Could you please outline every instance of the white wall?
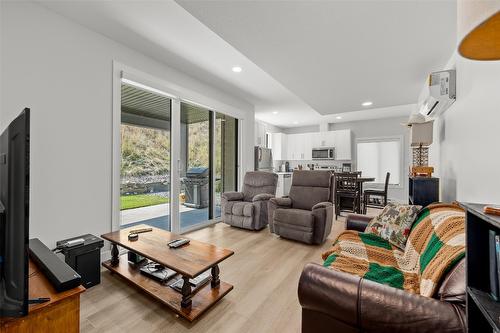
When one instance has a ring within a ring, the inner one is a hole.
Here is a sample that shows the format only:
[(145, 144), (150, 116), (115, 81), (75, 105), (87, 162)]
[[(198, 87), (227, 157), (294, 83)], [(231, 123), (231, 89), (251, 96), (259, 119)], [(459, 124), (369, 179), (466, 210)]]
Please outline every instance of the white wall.
[(296, 134), (314, 132), (319, 132), (320, 130), (320, 126), (318, 125), (312, 125), (310, 126), (305, 126), (297, 127), (285, 128), (283, 131), (283, 133), (290, 134)]
[(407, 172), (410, 161), (409, 154), (409, 132), (407, 127), (400, 124), (407, 122), (408, 117), (396, 117), (394, 118), (389, 118), (349, 122), (330, 124), (329, 130), (351, 129), (353, 134), (352, 151), (352, 159), (354, 167), (357, 159), (356, 152), (356, 139), (363, 138), (372, 138), (392, 136), (403, 136), (404, 140), (403, 145), (404, 149), (403, 160), (403, 168), (401, 172), (402, 182), (402, 186), (398, 188), (390, 187), (388, 193), (389, 198), (395, 200), (402, 202), (408, 202), (408, 181)]
[[(500, 204), (500, 179), (499, 175), (500, 163), (499, 145), (500, 141), (500, 61), (475, 61), (466, 59), (458, 55), (454, 55), (448, 67), (455, 67), (457, 72), (457, 100), (436, 122), (435, 132), (439, 145), (433, 153), (433, 159), (439, 158), (439, 175), (441, 179), (442, 200), (447, 201), (454, 200), (485, 203), (495, 203)], [(500, 1), (459, 1), (458, 8), (458, 38), (457, 45), (464, 35), (480, 22), (500, 8)]]
[(253, 169), (253, 155), (254, 115), (253, 106), (241, 100), (232, 97), (178, 71), (72, 22), (36, 4), (27, 2), (2, 2), (0, 6), (2, 11), (2, 95), (0, 121), (2, 130), (25, 106), (32, 108), (31, 147), (31, 188), (30, 221), (31, 237), (38, 237), (50, 247), (57, 240), (86, 233), (100, 234), (111, 230), (112, 100), (112, 62), (115, 60), (161, 79), (174, 83), (191, 91), (193, 96), (205, 97), (223, 103), (230, 109), (245, 115), (243, 134), (243, 170)]

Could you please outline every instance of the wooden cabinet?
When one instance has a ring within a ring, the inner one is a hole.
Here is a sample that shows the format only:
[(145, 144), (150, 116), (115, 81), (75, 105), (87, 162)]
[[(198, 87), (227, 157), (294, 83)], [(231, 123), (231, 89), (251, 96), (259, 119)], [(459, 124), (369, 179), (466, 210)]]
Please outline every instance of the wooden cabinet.
[(466, 280), (467, 284), (466, 289), (467, 300), (466, 305), (468, 332), (472, 333), (481, 332), (500, 332), (500, 303), (491, 296), (491, 277), (496, 278), (495, 274), (489, 270), (496, 270), (494, 255), (495, 257), (494, 237), (500, 234), (500, 217), (483, 213), (484, 205), (471, 203), (461, 203), (462, 207), (467, 210), (466, 217)]
[(29, 264), (29, 298), (34, 299), (42, 297), (47, 297), (51, 300), (45, 303), (30, 305), (28, 316), (17, 318), (0, 318), (0, 332), (5, 333), (30, 332), (78, 333), (80, 329), (80, 294), (85, 291), (84, 287), (80, 286), (73, 289), (58, 293), (50, 283), (39, 268), (30, 259)]
[(288, 159), (287, 150), (287, 135), (283, 133), (273, 133), (272, 136), (272, 149), (273, 159), (276, 160), (284, 160)]

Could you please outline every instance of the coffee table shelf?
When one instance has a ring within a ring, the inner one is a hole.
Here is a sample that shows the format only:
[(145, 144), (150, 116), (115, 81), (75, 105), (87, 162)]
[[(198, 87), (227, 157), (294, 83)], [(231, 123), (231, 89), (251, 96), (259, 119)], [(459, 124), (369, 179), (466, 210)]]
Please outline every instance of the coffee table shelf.
[(112, 266), (110, 260), (106, 261), (102, 265), (112, 272), (122, 277), (132, 284), (164, 304), (181, 316), (190, 321), (194, 321), (208, 309), (233, 289), (233, 285), (220, 281), (219, 287), (212, 288), (210, 282), (205, 285), (195, 292), (191, 298), (192, 302), (191, 307), (187, 308), (181, 307), (182, 295), (170, 287), (162, 284), (140, 273), (139, 269), (129, 264), (126, 255), (121, 255), (118, 266)]
[[(219, 274), (219, 263), (233, 255), (234, 251), (192, 239), (191, 238), (189, 244), (173, 249), (168, 246), (169, 241), (185, 237), (160, 229), (151, 227), (149, 232), (140, 233), (137, 240), (129, 240), (128, 235), (136, 229), (146, 229), (148, 225), (140, 225), (101, 235), (103, 239), (110, 241), (112, 245), (111, 260), (104, 262), (103, 266), (115, 273), (158, 300), (189, 321), (193, 321), (233, 289), (232, 285), (220, 281)], [(129, 264), (127, 256), (120, 256), (118, 247), (124, 248), (163, 266), (171, 269), (178, 273), (177, 277), (182, 277), (183, 281), (181, 293), (148, 277), (141, 274), (139, 268)], [(208, 270), (211, 274), (212, 281), (193, 293), (189, 280), (198, 276)]]

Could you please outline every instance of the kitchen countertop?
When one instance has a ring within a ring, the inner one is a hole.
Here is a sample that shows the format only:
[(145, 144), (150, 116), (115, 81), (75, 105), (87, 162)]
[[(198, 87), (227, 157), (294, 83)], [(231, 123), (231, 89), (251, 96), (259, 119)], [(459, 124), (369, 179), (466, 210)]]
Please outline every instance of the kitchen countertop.
[(279, 172), (274, 172), (279, 175), (282, 174), (293, 174), (293, 172), (283, 172), (277, 171)]

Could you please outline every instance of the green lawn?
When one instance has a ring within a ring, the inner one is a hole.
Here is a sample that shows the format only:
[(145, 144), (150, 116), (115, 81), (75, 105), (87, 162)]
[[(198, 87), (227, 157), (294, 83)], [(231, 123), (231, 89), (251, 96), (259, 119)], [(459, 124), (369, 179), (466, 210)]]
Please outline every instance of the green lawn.
[(168, 203), (169, 199), (161, 196), (153, 195), (137, 194), (139, 195), (127, 195), (121, 196), (121, 210), (125, 210), (130, 209), (155, 205)]

